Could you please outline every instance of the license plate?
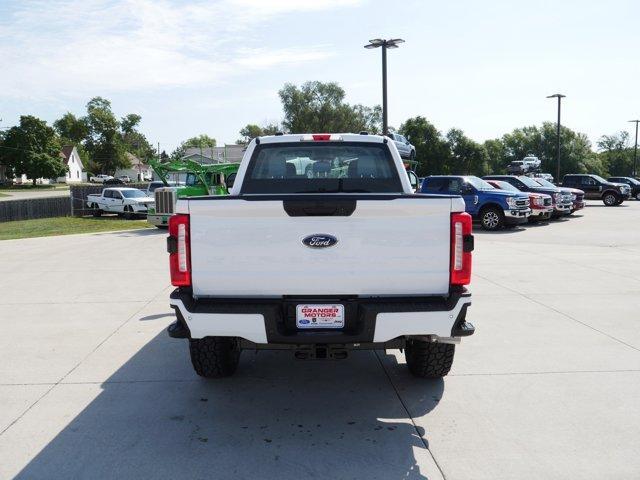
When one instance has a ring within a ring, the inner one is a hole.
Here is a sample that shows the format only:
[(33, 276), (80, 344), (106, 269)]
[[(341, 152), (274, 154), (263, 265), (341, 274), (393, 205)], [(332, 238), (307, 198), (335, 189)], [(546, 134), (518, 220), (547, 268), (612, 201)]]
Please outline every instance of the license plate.
[(298, 328), (302, 329), (325, 328), (344, 328), (344, 306), (339, 304), (335, 305), (321, 304), (301, 304), (296, 306), (296, 323)]

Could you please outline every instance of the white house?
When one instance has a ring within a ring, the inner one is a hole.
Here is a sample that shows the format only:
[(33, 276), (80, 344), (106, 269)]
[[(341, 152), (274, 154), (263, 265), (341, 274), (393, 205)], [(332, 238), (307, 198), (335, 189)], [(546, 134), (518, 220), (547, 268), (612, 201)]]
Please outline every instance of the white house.
[(67, 167), (67, 171), (66, 176), (58, 177), (57, 180), (58, 183), (78, 183), (86, 180), (83, 170), (83, 165), (79, 155), (75, 146), (67, 145), (62, 148), (60, 155)]

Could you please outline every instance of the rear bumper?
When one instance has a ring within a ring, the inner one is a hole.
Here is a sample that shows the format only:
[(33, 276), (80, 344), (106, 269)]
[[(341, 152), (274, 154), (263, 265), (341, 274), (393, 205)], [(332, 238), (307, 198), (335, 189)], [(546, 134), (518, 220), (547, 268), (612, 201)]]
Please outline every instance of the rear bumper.
[[(417, 297), (359, 298), (355, 297), (263, 299), (193, 299), (189, 291), (177, 288), (170, 296), (170, 305), (175, 310), (178, 321), (186, 332), (186, 338), (201, 338), (209, 336), (226, 336), (239, 337), (257, 344), (286, 344), (301, 345), (324, 344), (383, 344), (399, 337), (410, 336), (430, 336), (436, 338), (446, 338), (468, 336), (474, 333), (474, 327), (466, 321), (467, 308), (471, 305), (471, 294), (465, 288), (453, 293), (448, 297)], [(345, 327), (339, 330), (333, 329), (301, 330), (296, 327), (295, 310), (299, 303), (339, 303), (345, 306)]]

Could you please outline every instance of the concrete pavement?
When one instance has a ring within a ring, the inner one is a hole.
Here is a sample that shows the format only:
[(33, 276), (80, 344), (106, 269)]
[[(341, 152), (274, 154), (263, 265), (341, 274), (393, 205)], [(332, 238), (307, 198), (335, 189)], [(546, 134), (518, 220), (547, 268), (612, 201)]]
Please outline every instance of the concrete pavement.
[(69, 189), (27, 189), (23, 190), (0, 190), (0, 192), (7, 196), (0, 196), (0, 201), (20, 200), (37, 198), (60, 197), (69, 197), (70, 193)]
[(172, 319), (167, 303), (169, 290), (163, 232), (147, 231), (58, 237), (0, 242), (0, 328), (0, 478), (299, 478), (319, 476), (332, 478), (563, 479), (624, 479), (640, 477), (640, 334), (638, 313), (640, 306), (640, 202), (628, 202), (619, 207), (603, 208), (601, 202), (591, 202), (588, 208), (571, 219), (494, 234), (477, 232), (471, 317), (478, 332), (457, 347), (454, 369), (443, 381), (419, 381), (408, 375), (400, 352), (359, 352), (340, 362), (298, 362), (285, 352), (243, 352), (237, 376), (219, 381), (203, 381), (192, 372), (185, 341), (170, 340), (163, 331)]

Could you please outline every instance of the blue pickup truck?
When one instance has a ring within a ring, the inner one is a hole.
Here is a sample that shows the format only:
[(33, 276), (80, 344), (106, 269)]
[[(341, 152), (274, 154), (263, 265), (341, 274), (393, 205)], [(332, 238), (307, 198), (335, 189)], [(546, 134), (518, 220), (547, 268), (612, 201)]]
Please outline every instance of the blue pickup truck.
[(497, 189), (479, 177), (471, 176), (429, 176), (424, 179), (421, 188), (421, 193), (459, 195), (464, 199), (466, 206), (466, 212), (479, 221), (483, 229), (491, 231), (527, 222), (531, 212), (528, 195), (511, 192)]

